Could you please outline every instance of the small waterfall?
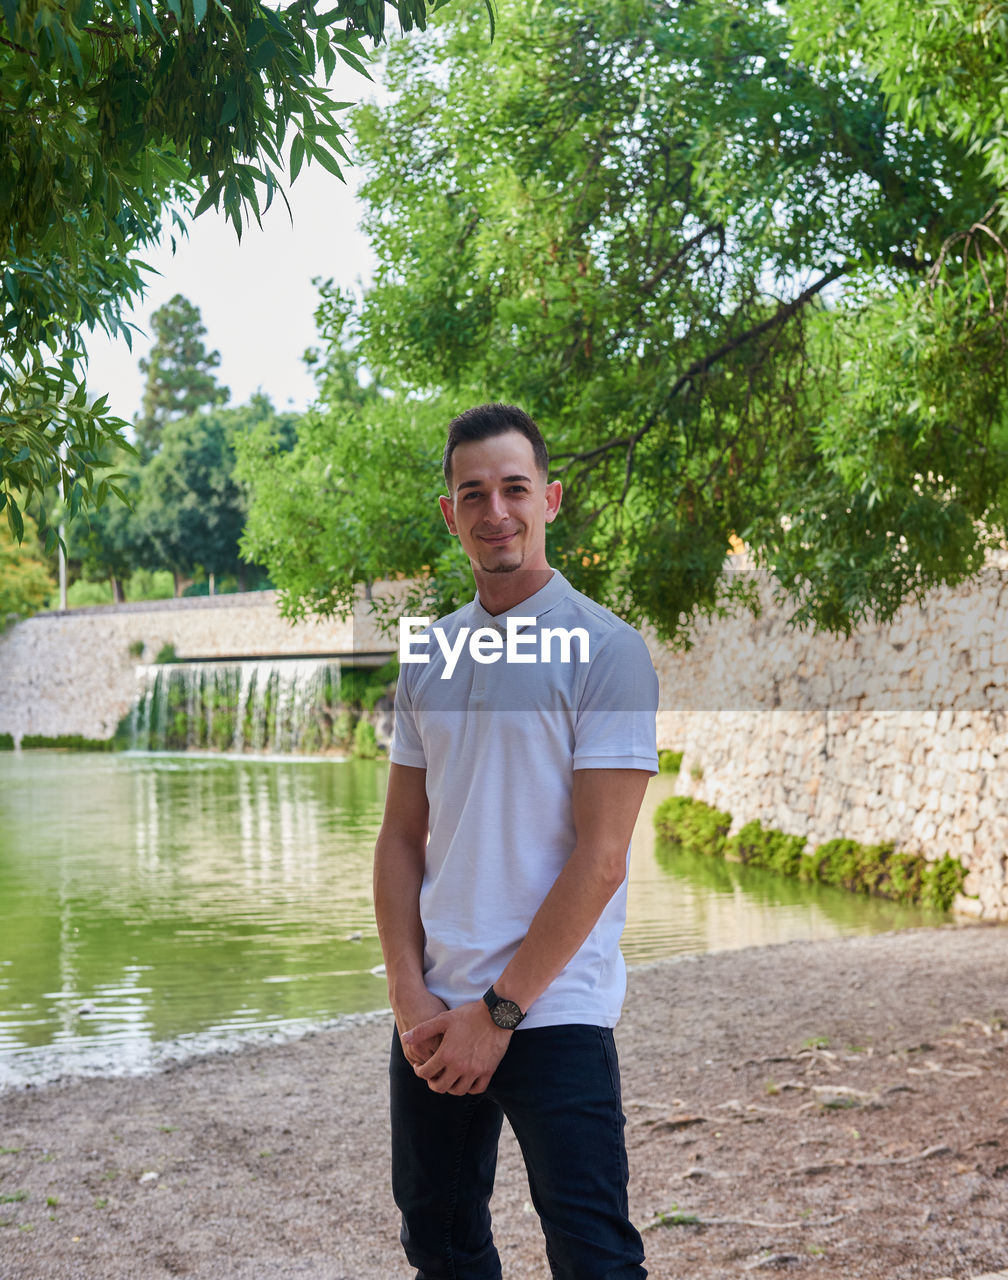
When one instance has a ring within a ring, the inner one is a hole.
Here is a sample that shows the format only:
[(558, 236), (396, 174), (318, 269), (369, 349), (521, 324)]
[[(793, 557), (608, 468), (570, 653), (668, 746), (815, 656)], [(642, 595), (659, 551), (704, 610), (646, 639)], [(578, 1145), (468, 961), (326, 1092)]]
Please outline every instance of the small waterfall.
[(139, 697), (130, 718), (131, 747), (136, 750), (165, 751), (198, 750), (237, 752), (308, 754), (338, 746), (338, 708), (341, 680), (341, 664), (333, 659), (301, 658), (158, 664), (138, 667)]

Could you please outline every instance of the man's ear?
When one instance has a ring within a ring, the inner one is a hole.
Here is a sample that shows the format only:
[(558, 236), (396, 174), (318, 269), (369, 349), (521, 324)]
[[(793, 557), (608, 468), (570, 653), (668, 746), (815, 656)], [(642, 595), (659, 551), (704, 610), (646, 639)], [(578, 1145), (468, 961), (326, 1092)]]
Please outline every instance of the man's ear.
[(455, 522), (453, 504), (450, 498), (445, 496), (439, 496), (439, 503), (442, 514), (450, 533), (454, 536), (458, 536)]
[(545, 490), (546, 500), (546, 522), (551, 523), (556, 517), (560, 509), (562, 498), (562, 485), (559, 480), (547, 483)]

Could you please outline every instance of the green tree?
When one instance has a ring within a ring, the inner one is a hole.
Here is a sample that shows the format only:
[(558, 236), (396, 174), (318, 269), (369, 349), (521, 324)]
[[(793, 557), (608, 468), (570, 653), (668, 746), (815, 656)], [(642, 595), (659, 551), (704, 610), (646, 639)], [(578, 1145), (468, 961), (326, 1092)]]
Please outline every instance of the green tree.
[(430, 568), (439, 563), (441, 591), (465, 569), (464, 561), (453, 566), (435, 499), (441, 490), (438, 469), (447, 406), (389, 396), (363, 374), (352, 323), (351, 301), (328, 283), (322, 285), (316, 317), (321, 345), (308, 354), (319, 388), (319, 402), (297, 422), (296, 442), (269, 419), (236, 440), (237, 476), (249, 495), (249, 510), (242, 544), (246, 557), (268, 565), (271, 578), (281, 589), (283, 607), (290, 616), (301, 617), (308, 611), (349, 613), (357, 590), (403, 574), (425, 580)]
[(90, 581), (107, 580), (111, 588), (113, 602), (122, 602), (125, 598), (124, 583), (136, 569), (148, 563), (152, 558), (133, 509), (139, 495), (141, 472), (139, 463), (134, 459), (129, 464), (121, 485), (128, 502), (108, 502), (98, 509), (86, 512), (69, 526), (66, 538), (68, 560), (79, 574)]
[[(125, 332), (121, 309), (142, 291), (142, 251), (159, 239), (165, 216), (183, 229), (187, 213), (197, 215), (212, 205), (222, 209), (240, 234), (247, 218), (259, 218), (279, 191), (287, 149), (291, 182), (305, 163), (317, 162), (338, 176), (345, 159), (340, 109), (328, 87), (339, 59), (361, 70), (366, 56), (362, 39), (383, 39), (387, 6), (377, 0), (339, 0), (319, 13), (311, 0), (278, 7), (252, 0), (4, 0), (0, 6), (0, 402), (0, 502), (16, 539), (23, 533), (22, 509), (55, 484), (61, 488), (70, 516), (89, 503), (101, 504), (116, 481), (98, 473), (107, 448), (124, 448), (123, 422), (110, 413), (105, 399), (89, 405), (85, 384), (84, 330)], [(425, 26), (431, 0), (394, 0), (402, 30)]]
[[(841, 76), (854, 66), (903, 126), (930, 138), (951, 138), (981, 171), (963, 192), (970, 195), (936, 224), (943, 241), (929, 259), (926, 279), (880, 297), (845, 324), (836, 389), (823, 430), (833, 450), (846, 460), (846, 483), (830, 496), (821, 489), (789, 532), (788, 560), (797, 583), (807, 560), (808, 522), (817, 519), (825, 526), (858, 465), (864, 472), (858, 499), (877, 535), (881, 518), (904, 537), (897, 554), (912, 555), (922, 543), (940, 563), (932, 577), (952, 581), (982, 564), (986, 544), (1002, 542), (1005, 531), (1005, 382), (1008, 346), (1008, 113), (1008, 12), (983, 0), (944, 0), (940, 5), (918, 6), (903, 0), (875, 0), (840, 8), (792, 0), (787, 9), (799, 57)], [(846, 553), (836, 537), (828, 551), (836, 561)], [(945, 497), (943, 510), (926, 500), (928, 492)], [(927, 468), (919, 462), (921, 441), (928, 446)]]
[[(874, 77), (852, 65), (812, 67), (794, 55), (784, 14), (761, 0), (582, 1), (547, 11), (530, 0), (500, 6), (502, 41), (493, 77), (481, 63), (479, 29), (468, 12), (458, 11), (437, 47), (398, 44), (386, 60), (391, 104), (356, 112), (357, 145), (372, 174), (363, 189), (379, 269), (359, 319), (364, 362), (393, 394), (383, 414), (448, 412), (483, 399), (511, 399), (528, 406), (547, 432), (567, 498), (552, 535), (552, 557), (582, 588), (638, 621), (648, 617), (666, 636), (681, 636), (694, 617), (753, 597), (750, 577), (721, 574), (731, 534), (748, 540), (758, 563), (773, 569), (797, 619), (845, 630), (864, 617), (890, 618), (902, 602), (976, 570), (988, 531), (1003, 527), (1005, 362), (988, 359), (972, 382), (930, 355), (927, 326), (957, 317), (920, 314), (915, 333), (892, 334), (890, 320), (924, 289), (941, 256), (963, 262), (963, 251), (948, 236), (981, 215), (993, 198), (979, 159), (952, 139), (909, 127), (889, 112)], [(344, 455), (359, 447), (356, 492), (388, 494), (389, 526), (355, 544), (359, 558), (379, 539), (382, 565), (409, 572), (420, 557), (410, 521), (397, 521), (393, 493), (423, 488), (416, 449), (376, 451), (375, 423), (347, 424)], [(259, 544), (276, 582), (296, 595), (311, 589), (281, 550), (296, 529), (294, 510), (272, 524), (273, 552)], [(314, 563), (353, 572), (344, 527), (318, 532)], [(320, 470), (303, 473), (300, 509), (327, 508), (332, 496)]]
[(13, 618), (28, 616), (44, 606), (53, 588), (53, 580), (39, 549), (33, 523), (29, 523), (22, 541), (18, 544), (6, 527), (0, 526), (0, 633)]
[(167, 421), (191, 415), (201, 409), (225, 403), (229, 397), (229, 389), (218, 384), (214, 371), (220, 364), (219, 351), (208, 352), (203, 341), (206, 333), (199, 308), (177, 293), (172, 299), (154, 312), (151, 321), (155, 336), (149, 358), (139, 360), (139, 368), (146, 378), (141, 412), (135, 422), (136, 441), (143, 457), (150, 458), (158, 449), (162, 430)]
[(160, 450), (143, 469), (135, 515), (135, 535), (144, 541), (146, 568), (170, 568), (175, 578), (177, 595), (187, 581), (202, 573), (216, 578), (235, 577), (243, 590), (250, 566), (240, 553), (239, 544), (246, 516), (246, 497), (235, 472), (235, 441), (266, 423), (281, 438), (292, 430), (290, 416), (277, 417), (267, 398), (257, 395), (249, 405), (233, 409), (214, 409), (169, 422), (163, 430)]

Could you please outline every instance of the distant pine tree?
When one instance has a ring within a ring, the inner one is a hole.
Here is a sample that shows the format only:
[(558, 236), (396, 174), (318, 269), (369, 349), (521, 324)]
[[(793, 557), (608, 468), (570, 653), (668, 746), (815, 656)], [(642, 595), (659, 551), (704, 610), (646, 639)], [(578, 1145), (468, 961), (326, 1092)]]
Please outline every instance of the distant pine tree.
[(213, 372), (220, 364), (219, 351), (208, 352), (203, 341), (207, 331), (202, 322), (200, 310), (179, 293), (154, 312), (151, 319), (156, 338), (148, 358), (139, 360), (139, 368), (146, 378), (141, 412), (135, 420), (136, 445), (146, 461), (159, 450), (162, 430), (166, 423), (189, 415), (201, 409), (224, 404), (230, 397), (229, 388), (219, 385)]

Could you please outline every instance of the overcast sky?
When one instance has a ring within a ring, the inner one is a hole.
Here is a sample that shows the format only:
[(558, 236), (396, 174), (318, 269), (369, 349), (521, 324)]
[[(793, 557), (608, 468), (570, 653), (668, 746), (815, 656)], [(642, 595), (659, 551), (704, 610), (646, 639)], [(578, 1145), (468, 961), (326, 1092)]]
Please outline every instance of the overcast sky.
[[(300, 357), (316, 341), (313, 316), (318, 296), (311, 279), (331, 277), (348, 288), (369, 280), (373, 260), (366, 240), (361, 233), (355, 192), (361, 177), (359, 171), (348, 171), (345, 185), (316, 163), (305, 167), (287, 194), (293, 213), (293, 225), (282, 200), (278, 198), (263, 219), (263, 230), (246, 226), (240, 244), (232, 227), (212, 209), (191, 224), (188, 240), (182, 237), (173, 256), (169, 239), (144, 258), (160, 273), (151, 277), (146, 296), (125, 318), (139, 326), (131, 352), (123, 340), (112, 343), (100, 332), (86, 338), (89, 355), (88, 387), (91, 395), (109, 394), (111, 410), (129, 421), (139, 408), (144, 384), (137, 361), (150, 350), (150, 314), (178, 292), (199, 308), (207, 330), (206, 347), (221, 352), (218, 380), (231, 388), (231, 404), (243, 404), (259, 388), (280, 408), (303, 409), (313, 396), (314, 386)], [(352, 101), (375, 95), (373, 86), (360, 76), (338, 72), (333, 91), (338, 100)]]

